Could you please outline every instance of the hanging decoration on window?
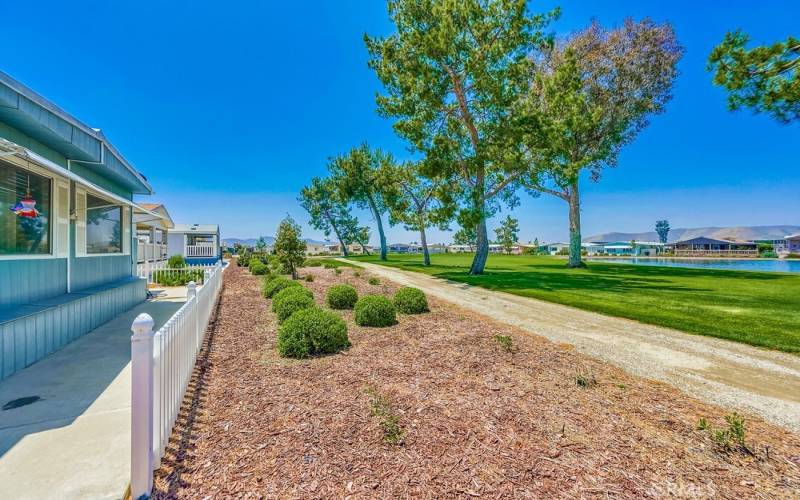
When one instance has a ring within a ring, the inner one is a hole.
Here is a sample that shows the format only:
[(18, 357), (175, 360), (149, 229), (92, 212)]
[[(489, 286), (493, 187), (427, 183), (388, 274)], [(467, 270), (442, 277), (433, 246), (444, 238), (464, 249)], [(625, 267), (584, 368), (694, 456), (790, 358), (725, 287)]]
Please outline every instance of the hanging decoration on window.
[(28, 184), (26, 194), (26, 196), (19, 201), (13, 206), (8, 208), (18, 216), (29, 218), (39, 218), (40, 212), (35, 208), (36, 204), (36, 200), (31, 196), (30, 189), (30, 176), (28, 176)]

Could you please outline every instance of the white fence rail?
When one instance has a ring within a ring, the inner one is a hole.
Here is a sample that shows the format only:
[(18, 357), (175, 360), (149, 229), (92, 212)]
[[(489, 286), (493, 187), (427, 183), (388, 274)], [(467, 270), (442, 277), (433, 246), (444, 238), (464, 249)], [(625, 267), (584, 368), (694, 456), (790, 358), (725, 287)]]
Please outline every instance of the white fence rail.
[(204, 285), (198, 289), (190, 282), (188, 300), (157, 332), (153, 332), (154, 320), (147, 314), (140, 314), (132, 324), (132, 397), (131, 458), (131, 497), (135, 499), (151, 493), (153, 482), (153, 471), (157, 468), (164, 454), (197, 358), (204, 339), (206, 330), (222, 285), (222, 264), (218, 264), (205, 271)]
[(197, 270), (204, 271), (212, 269), (216, 266), (211, 265), (191, 264), (187, 264), (182, 268), (169, 268), (167, 260), (159, 262), (148, 262), (137, 264), (137, 275), (141, 278), (147, 279), (147, 285), (158, 284), (159, 277), (169, 278), (181, 274), (186, 274), (187, 271), (195, 271)]

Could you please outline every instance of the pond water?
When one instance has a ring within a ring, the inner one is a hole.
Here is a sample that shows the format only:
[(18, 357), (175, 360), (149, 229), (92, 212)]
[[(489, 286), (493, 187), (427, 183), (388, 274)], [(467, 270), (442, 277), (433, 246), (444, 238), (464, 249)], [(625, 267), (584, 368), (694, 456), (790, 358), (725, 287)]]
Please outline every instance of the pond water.
[(590, 258), (589, 260), (613, 263), (656, 266), (699, 268), (748, 271), (800, 273), (800, 260), (754, 259), (750, 260), (744, 259), (681, 259), (659, 258), (634, 258), (594, 259)]

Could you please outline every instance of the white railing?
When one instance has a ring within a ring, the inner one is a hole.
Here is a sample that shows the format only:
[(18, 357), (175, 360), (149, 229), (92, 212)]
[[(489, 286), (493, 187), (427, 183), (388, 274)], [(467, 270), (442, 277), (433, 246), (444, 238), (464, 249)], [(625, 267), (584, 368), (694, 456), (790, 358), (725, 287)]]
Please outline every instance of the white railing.
[(189, 283), (189, 294), (186, 302), (157, 332), (153, 332), (154, 321), (147, 313), (140, 314), (134, 321), (131, 328), (133, 332), (131, 353), (132, 357), (131, 484), (131, 497), (136, 499), (143, 495), (150, 496), (153, 483), (153, 471), (159, 467), (180, 409), (182, 401), (192, 374), (195, 362), (204, 340), (206, 330), (222, 286), (222, 264), (218, 264), (205, 272), (204, 285), (198, 289), (194, 283)]
[(674, 249), (674, 256), (758, 256), (758, 249), (748, 249), (740, 250), (736, 249), (732, 250), (718, 250), (696, 249)]
[(140, 263), (166, 260), (168, 258), (167, 253), (167, 244), (149, 243), (138, 241), (137, 246), (137, 262)]
[(146, 262), (141, 264), (137, 264), (137, 276), (147, 280), (148, 285), (160, 284), (159, 281), (163, 281), (163, 278), (167, 278), (183, 274), (187, 274), (187, 271), (192, 271), (199, 270), (204, 271), (215, 267), (199, 264), (186, 264), (181, 268), (169, 268), (167, 260), (159, 262)]
[(189, 245), (185, 246), (185, 255), (188, 259), (188, 257), (217, 257), (216, 249), (216, 245), (212, 244), (201, 244), (199, 245)]

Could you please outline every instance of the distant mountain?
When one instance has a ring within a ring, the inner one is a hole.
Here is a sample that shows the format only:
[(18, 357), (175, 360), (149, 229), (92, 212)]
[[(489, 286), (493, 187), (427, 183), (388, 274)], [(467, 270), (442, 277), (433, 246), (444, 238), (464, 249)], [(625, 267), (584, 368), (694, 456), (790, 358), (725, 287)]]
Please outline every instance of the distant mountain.
[[(703, 236), (716, 239), (729, 239), (749, 241), (760, 240), (780, 239), (788, 235), (800, 233), (800, 226), (788, 225), (778, 225), (774, 226), (754, 226), (683, 228), (670, 229), (668, 242), (674, 242)], [(594, 235), (583, 238), (583, 242), (596, 241), (612, 242), (617, 241), (658, 241), (658, 234), (654, 231), (632, 233), (612, 232)]]
[[(252, 247), (256, 245), (258, 238), (249, 238), (245, 239), (237, 238), (222, 238), (223, 242), (227, 245), (232, 246), (237, 243), (246, 246)], [(307, 238), (304, 240), (308, 243), (324, 244), (328, 242)], [(275, 238), (271, 236), (264, 236), (267, 245), (271, 245), (275, 242)]]

